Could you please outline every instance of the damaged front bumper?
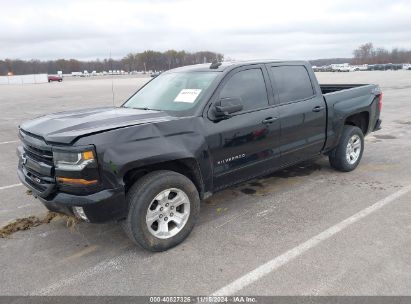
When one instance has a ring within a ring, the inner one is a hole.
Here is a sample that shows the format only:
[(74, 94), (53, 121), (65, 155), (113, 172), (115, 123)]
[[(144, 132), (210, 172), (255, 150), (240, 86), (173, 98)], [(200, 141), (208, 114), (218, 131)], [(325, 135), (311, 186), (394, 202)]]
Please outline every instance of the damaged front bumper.
[(45, 207), (51, 211), (72, 215), (74, 214), (73, 209), (75, 207), (82, 207), (83, 210), (89, 222), (98, 223), (114, 220), (119, 220), (126, 217), (127, 211), (124, 194), (124, 192), (119, 189), (112, 189), (108, 190), (103, 190), (99, 192), (83, 196), (79, 196), (60, 192), (56, 192), (52, 197), (47, 199), (40, 197), (37, 198), (45, 205)]
[(46, 196), (43, 193), (41, 196), (37, 189), (32, 186), (27, 180), (28, 178), (23, 166), (19, 164), (17, 172), (20, 180), (27, 188), (31, 190), (34, 196), (39, 199), (48, 210), (69, 215), (74, 215), (73, 210), (74, 207), (82, 207), (89, 222), (96, 223), (106, 222), (112, 220), (119, 220), (126, 217), (127, 213), (127, 205), (126, 205), (124, 188), (111, 189), (107, 189), (94, 193), (86, 195), (78, 195), (60, 192), (55, 188), (49, 191)]

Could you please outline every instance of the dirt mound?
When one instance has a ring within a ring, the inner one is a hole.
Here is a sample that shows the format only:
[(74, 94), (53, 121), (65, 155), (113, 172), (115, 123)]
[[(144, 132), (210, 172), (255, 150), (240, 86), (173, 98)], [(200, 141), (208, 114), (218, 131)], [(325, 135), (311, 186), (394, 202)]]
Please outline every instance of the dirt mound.
[(43, 224), (48, 224), (54, 219), (61, 218), (66, 219), (67, 223), (67, 227), (72, 228), (76, 225), (77, 219), (73, 217), (68, 216), (52, 212), (48, 212), (45, 216), (41, 218), (36, 216), (31, 216), (24, 218), (19, 218), (14, 220), (8, 224), (0, 228), (0, 238), (7, 238), (12, 234), (18, 231), (27, 230), (31, 229), (31, 228), (39, 226)]

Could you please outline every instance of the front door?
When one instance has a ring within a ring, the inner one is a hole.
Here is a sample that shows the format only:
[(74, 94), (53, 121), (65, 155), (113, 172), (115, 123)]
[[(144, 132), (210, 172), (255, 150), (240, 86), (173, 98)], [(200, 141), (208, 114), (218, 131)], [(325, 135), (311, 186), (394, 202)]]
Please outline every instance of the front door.
[[(271, 89), (265, 67), (258, 65), (254, 65), (235, 70), (226, 76), (218, 92), (216, 100), (227, 98), (235, 98), (241, 101), (244, 110), (234, 114), (228, 119), (217, 121), (211, 119), (206, 122), (207, 133), (207, 139), (213, 163), (213, 172), (214, 190), (251, 178), (270, 168), (279, 154), (278, 144), (280, 128), (278, 110), (272, 103)], [(212, 105), (210, 111), (214, 110)]]

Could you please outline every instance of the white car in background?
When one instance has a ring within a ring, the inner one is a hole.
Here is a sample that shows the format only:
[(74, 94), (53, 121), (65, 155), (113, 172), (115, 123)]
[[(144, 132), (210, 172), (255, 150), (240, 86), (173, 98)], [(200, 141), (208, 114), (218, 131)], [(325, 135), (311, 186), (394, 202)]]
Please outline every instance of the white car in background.
[(343, 63), (345, 64), (332, 64), (331, 67), (332, 71), (341, 72), (349, 72), (351, 71), (350, 66), (348, 63)]
[(364, 71), (368, 70), (368, 65), (366, 64), (362, 64), (364, 65), (350, 65), (350, 71)]

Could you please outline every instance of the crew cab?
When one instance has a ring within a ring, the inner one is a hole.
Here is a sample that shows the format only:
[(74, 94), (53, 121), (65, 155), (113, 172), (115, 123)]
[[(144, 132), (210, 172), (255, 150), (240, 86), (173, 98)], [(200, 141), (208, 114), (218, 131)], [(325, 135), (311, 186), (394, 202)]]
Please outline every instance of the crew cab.
[(346, 172), (354, 170), (360, 162), (364, 149), (364, 136), (380, 128), (381, 122), (382, 92), (376, 84), (319, 85), (310, 64), (303, 61), (253, 61), (249, 62), (227, 62), (187, 66), (167, 71), (147, 83), (119, 107), (94, 108), (47, 115), (22, 123), (19, 129), (21, 144), (17, 150), (19, 160), (17, 173), (21, 181), (49, 210), (76, 216), (86, 221), (95, 223), (113, 220), (119, 222), (134, 242), (151, 251), (162, 251), (177, 245), (189, 235), (199, 215), (201, 200), (222, 189), (321, 155), (327, 155), (333, 168)]

